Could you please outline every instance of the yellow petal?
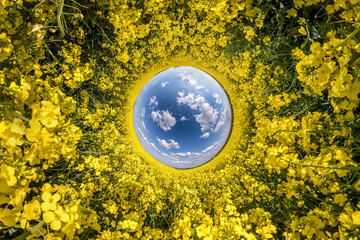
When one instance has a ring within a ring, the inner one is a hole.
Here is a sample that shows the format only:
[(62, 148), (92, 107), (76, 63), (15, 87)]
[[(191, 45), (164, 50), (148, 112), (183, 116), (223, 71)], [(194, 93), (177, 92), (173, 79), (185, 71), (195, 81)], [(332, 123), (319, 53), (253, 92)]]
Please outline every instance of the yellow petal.
[(10, 199), (11, 198), (8, 198), (5, 194), (1, 193), (0, 194), (0, 205), (4, 204), (5, 202), (6, 204), (9, 203)]
[(60, 220), (63, 222), (68, 222), (70, 219), (70, 217), (68, 213), (64, 212), (60, 215)]
[(46, 211), (43, 215), (43, 219), (45, 222), (46, 223), (50, 223), (54, 221), (55, 220), (55, 216), (54, 212), (50, 211)]
[(0, 210), (0, 222), (2, 222), (5, 226), (10, 227), (14, 226), (16, 224), (17, 220), (16, 214), (17, 212), (13, 210), (7, 209), (3, 210)]
[(71, 239), (72, 239), (75, 233), (76, 229), (75, 226), (76, 228), (76, 224), (72, 221), (68, 223), (62, 228), (62, 232), (64, 232), (70, 240)]
[(357, 225), (360, 225), (360, 211), (354, 211), (352, 214), (353, 223)]
[(23, 124), (21, 120), (17, 120), (15, 119), (11, 126), (11, 132), (21, 135), (24, 135), (25, 133), (24, 129), (23, 128)]
[(44, 201), (48, 201), (52, 198), (52, 194), (48, 192), (44, 192), (41, 197), (42, 200)]
[(1, 174), (6, 180), (7, 185), (10, 186), (14, 186), (16, 184), (17, 180), (15, 176), (15, 169), (13, 167), (6, 165), (2, 165), (1, 170)]
[(61, 227), (61, 221), (58, 219), (54, 220), (53, 223), (52, 221), (50, 225), (51, 229), (55, 230), (55, 231), (60, 229)]
[(38, 200), (35, 200), (30, 203), (29, 203), (24, 206), (24, 210), (26, 219), (31, 220), (36, 220), (40, 218), (41, 211), (40, 204)]
[(56, 202), (60, 200), (61, 198), (60, 194), (59, 193), (55, 193), (52, 197), (54, 202)]
[(8, 146), (15, 147), (17, 143), (17, 141), (14, 137), (10, 137), (6, 142), (7, 147)]
[(11, 187), (7, 185), (7, 181), (5, 180), (6, 179), (0, 176), (0, 193), (3, 193), (9, 195), (14, 193), (16, 189), (16, 188)]

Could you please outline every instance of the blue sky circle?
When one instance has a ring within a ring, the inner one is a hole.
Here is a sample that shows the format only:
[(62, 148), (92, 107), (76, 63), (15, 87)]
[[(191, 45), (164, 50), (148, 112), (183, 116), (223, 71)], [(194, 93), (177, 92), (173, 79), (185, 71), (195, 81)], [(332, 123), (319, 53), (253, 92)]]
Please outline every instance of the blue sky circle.
[(168, 166), (181, 169), (187, 169), (197, 167), (211, 160), (222, 149), (228, 138), (231, 128), (231, 108), (229, 100), (225, 92), (218, 82), (210, 75), (203, 71), (193, 67), (185, 66), (180, 66), (167, 69), (157, 74), (149, 80), (141, 90), (136, 99), (133, 111), (133, 121), (136, 135), (143, 148), (156, 160)]

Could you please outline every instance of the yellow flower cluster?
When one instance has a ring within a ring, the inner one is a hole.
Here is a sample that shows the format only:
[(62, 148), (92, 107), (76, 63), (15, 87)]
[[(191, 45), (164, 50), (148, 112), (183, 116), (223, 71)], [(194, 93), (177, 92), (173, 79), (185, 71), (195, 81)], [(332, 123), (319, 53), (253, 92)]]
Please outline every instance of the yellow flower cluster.
[[(360, 60), (359, 26), (360, 0), (335, 0), (330, 3), (322, 0), (295, 0), (291, 3), (244, 0), (229, 1), (155, 0), (104, 1), (32, 0), (15, 1), (3, 0), (0, 5), (0, 226), (2, 234), (9, 239), (190, 239), (356, 239), (360, 230), (359, 126)], [(143, 150), (134, 133), (132, 121), (132, 109), (136, 95), (149, 78), (162, 70), (178, 65), (187, 65), (200, 68), (217, 78), (229, 96), (233, 113), (232, 133), (224, 149), (209, 163), (191, 170), (175, 170), (158, 163)]]

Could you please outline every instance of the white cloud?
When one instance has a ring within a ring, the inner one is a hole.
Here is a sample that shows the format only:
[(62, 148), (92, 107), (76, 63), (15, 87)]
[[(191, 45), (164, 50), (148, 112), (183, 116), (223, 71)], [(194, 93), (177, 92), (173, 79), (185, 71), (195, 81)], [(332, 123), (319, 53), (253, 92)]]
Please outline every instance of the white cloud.
[(211, 129), (211, 131), (217, 133), (221, 130), (225, 123), (226, 122), (230, 120), (230, 113), (229, 109), (225, 107), (224, 111), (222, 113), (221, 118), (216, 125), (214, 129)]
[(144, 135), (139, 127), (137, 128), (140, 133), (140, 136), (143, 141), (147, 143), (148, 143), (147, 139)]
[(213, 93), (213, 97), (216, 99), (216, 103), (218, 104), (222, 104), (222, 100), (219, 94), (217, 93)]
[(204, 156), (202, 153), (192, 153), (192, 159), (195, 161), (201, 160)]
[(146, 131), (148, 131), (143, 120), (140, 122), (141, 127), (145, 130), (144, 131), (148, 132)]
[(204, 134), (199, 137), (201, 138), (208, 138), (210, 136), (210, 132), (208, 132), (204, 133)]
[(170, 141), (168, 143), (167, 141), (163, 139), (159, 139), (157, 136), (156, 138), (161, 146), (167, 150), (169, 150), (171, 148), (179, 149), (180, 147), (178, 143), (172, 139), (168, 140)]
[(202, 153), (206, 153), (214, 148), (214, 145), (212, 145), (202, 151)]
[(184, 97), (184, 93), (180, 92), (179, 93), (179, 97), (177, 97), (177, 102), (180, 106), (180, 104), (185, 104), (191, 107), (191, 109), (197, 110), (201, 113), (197, 115), (194, 115), (196, 119), (196, 121), (200, 124), (201, 128), (201, 131), (204, 132), (211, 128), (216, 122), (217, 120), (217, 115), (218, 113), (216, 109), (215, 109), (208, 103), (206, 101), (203, 97), (198, 95), (194, 98), (194, 94), (190, 93)]
[(168, 82), (164, 82), (162, 83), (161, 84), (162, 89), (163, 88), (168, 84), (170, 83)]
[(153, 142), (148, 143), (158, 152), (161, 152), (156, 146)]
[(140, 117), (144, 118), (145, 116), (145, 107), (143, 107), (141, 111)]
[(152, 111), (151, 115), (153, 122), (156, 122), (158, 126), (164, 130), (165, 132), (171, 129), (176, 123), (176, 119), (173, 117), (171, 115), (168, 110), (164, 111), (163, 109), (161, 112), (158, 109), (155, 113), (155, 111)]
[(162, 153), (160, 154), (175, 161), (178, 160), (178, 159), (170, 155), (165, 153)]
[(183, 115), (180, 119), (180, 121), (184, 121), (189, 120), (184, 116)]
[(172, 153), (173, 156), (185, 158), (185, 157), (189, 157), (193, 154), (191, 152), (188, 152), (184, 153)]
[(222, 128), (224, 124), (225, 123), (223, 119), (219, 120), (219, 121), (216, 125), (215, 129), (211, 129), (212, 131), (216, 133), (220, 131)]
[(218, 141), (217, 141), (207, 148), (202, 151), (203, 154), (215, 149), (216, 151), (215, 147), (216, 148), (221, 144), (221, 140), (220, 140)]
[(151, 107), (153, 104), (152, 110), (153, 108), (158, 106), (158, 101), (156, 100), (156, 96), (154, 96), (150, 98), (149, 106)]
[(197, 86), (196, 85), (196, 90), (203, 89), (205, 87), (203, 86), (199, 86), (201, 85)]
[(191, 85), (195, 85), (194, 86), (198, 83), (197, 82), (193, 77), (192, 75), (185, 75), (181, 73), (178, 75), (182, 81), (186, 81), (187, 82)]

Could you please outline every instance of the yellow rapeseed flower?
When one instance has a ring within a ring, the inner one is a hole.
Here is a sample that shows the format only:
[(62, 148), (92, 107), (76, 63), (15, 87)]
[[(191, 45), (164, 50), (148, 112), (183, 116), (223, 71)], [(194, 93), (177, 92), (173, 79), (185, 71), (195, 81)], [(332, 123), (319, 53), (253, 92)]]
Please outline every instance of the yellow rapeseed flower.
[(352, 214), (352, 219), (354, 224), (359, 225), (360, 225), (360, 211), (354, 211)]
[(0, 209), (0, 222), (2, 222), (5, 226), (10, 227), (14, 226), (15, 225), (17, 221), (17, 217), (16, 215), (18, 211), (14, 210), (16, 209), (9, 210), (11, 209)]
[(1, 177), (5, 179), (8, 186), (14, 186), (17, 182), (17, 178), (15, 176), (15, 168), (11, 166), (4, 164), (1, 167)]
[(44, 202), (41, 203), (41, 209), (44, 211), (52, 210), (56, 210), (57, 208), (57, 203), (61, 198), (61, 197), (59, 193), (55, 193), (53, 196), (50, 192), (44, 192), (41, 197), (41, 198)]
[(306, 29), (302, 26), (298, 29), (298, 32), (305, 36), (307, 35), (307, 33)]
[(24, 217), (28, 220), (37, 220), (39, 219), (41, 215), (41, 211), (40, 202), (37, 200), (33, 200), (33, 201), (29, 203), (24, 205)]

